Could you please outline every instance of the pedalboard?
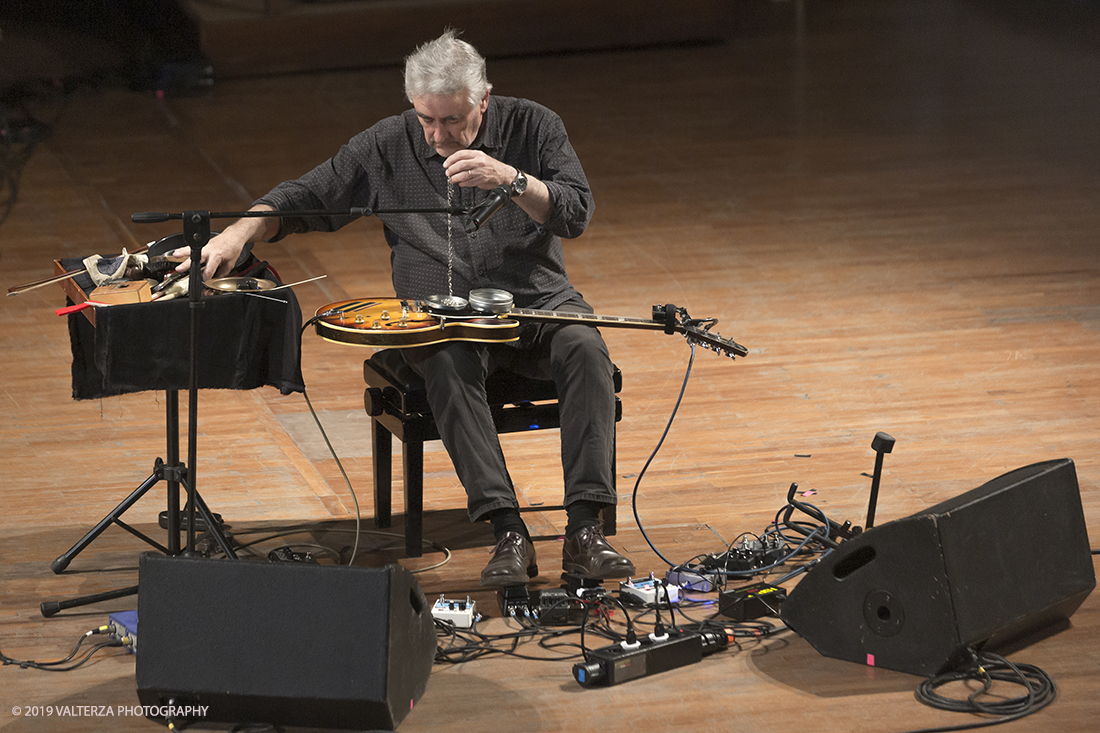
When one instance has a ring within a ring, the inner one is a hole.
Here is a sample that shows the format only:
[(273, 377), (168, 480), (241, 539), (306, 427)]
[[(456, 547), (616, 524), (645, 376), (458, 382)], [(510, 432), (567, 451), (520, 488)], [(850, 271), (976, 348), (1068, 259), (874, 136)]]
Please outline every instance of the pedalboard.
[(442, 594), (432, 608), (431, 612), (434, 619), (451, 624), (456, 628), (465, 629), (472, 628), (474, 624), (479, 618), (476, 609), (476, 602), (471, 600), (467, 597), (464, 601), (447, 600)]
[(778, 616), (780, 606), (787, 596), (787, 592), (782, 588), (764, 583), (757, 583), (747, 586), (722, 592), (719, 596), (719, 613), (736, 621), (747, 621), (769, 616)]

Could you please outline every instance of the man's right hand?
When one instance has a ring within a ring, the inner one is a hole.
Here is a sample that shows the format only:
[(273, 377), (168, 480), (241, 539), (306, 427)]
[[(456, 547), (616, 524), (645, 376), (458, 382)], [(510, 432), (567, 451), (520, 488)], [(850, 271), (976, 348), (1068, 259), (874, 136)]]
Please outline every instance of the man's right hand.
[[(227, 276), (233, 269), (245, 245), (251, 241), (268, 239), (278, 231), (278, 217), (270, 218), (244, 218), (235, 222), (209, 241), (203, 248), (201, 255), (204, 281)], [(183, 247), (166, 253), (168, 257), (174, 259), (185, 258), (183, 262), (175, 268), (177, 272), (187, 272), (190, 268), (190, 247)], [(251, 211), (275, 211), (271, 206), (258, 205)]]

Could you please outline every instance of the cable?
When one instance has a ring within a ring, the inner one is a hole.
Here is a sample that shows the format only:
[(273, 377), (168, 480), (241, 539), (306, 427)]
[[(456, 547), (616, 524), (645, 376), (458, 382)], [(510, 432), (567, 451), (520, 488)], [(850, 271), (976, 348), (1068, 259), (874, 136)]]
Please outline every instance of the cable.
[(302, 393), (310, 412), (313, 417), (322, 436), (341, 473), (352, 496), (355, 506), (356, 534), (351, 555), (347, 564), (351, 566), (354, 562), (358, 550), (361, 522), (361, 512), (357, 496), (346, 472), (324, 429), (322, 424), (309, 399), (307, 392), (303, 389)]
[[(328, 527), (323, 523), (315, 522), (281, 527), (245, 528), (235, 532), (235, 537), (249, 534), (270, 533), (260, 538), (244, 543), (238, 543), (235, 549), (247, 549), (259, 544), (279, 537), (312, 531), (339, 532), (354, 532), (357, 536), (364, 535), (372, 535), (395, 539), (403, 539), (403, 535), (397, 533), (374, 530), (347, 529), (339, 527)], [(446, 546), (426, 538), (421, 541), (423, 545), (443, 553), (445, 557), (440, 562), (421, 568), (409, 571), (414, 574), (421, 573), (438, 568), (448, 563), (452, 557), (451, 551)], [(324, 548), (330, 552), (336, 552), (328, 548)]]
[(42, 671), (57, 672), (71, 671), (83, 665), (98, 651), (105, 648), (126, 646), (123, 641), (114, 639), (98, 644), (87, 651), (84, 655), (68, 666), (62, 666), (75, 658), (86, 639), (93, 635), (105, 633), (109, 630), (109, 626), (101, 626), (82, 635), (71, 652), (64, 658), (56, 661), (40, 662), (33, 660), (16, 660), (7, 656), (0, 652), (0, 660), (3, 666), (16, 665), (24, 669), (37, 669)]
[[(971, 656), (971, 667), (931, 677), (916, 687), (915, 696), (921, 703), (944, 711), (1000, 716), (996, 718), (950, 726), (922, 729), (908, 733), (937, 733), (941, 731), (958, 731), (993, 726), (1020, 719), (1039, 711), (1053, 702), (1057, 695), (1057, 686), (1047, 673), (1034, 665), (1015, 664), (996, 654), (976, 652), (972, 649), (967, 649)], [(964, 700), (946, 697), (937, 692), (938, 688), (953, 682), (978, 681), (983, 685)], [(1026, 694), (1012, 698), (1005, 698), (999, 694), (993, 702), (983, 702), (980, 698), (990, 695), (995, 680), (1018, 685), (1026, 689)]]
[(833, 551), (829, 550), (819, 557), (795, 569), (781, 577), (772, 584), (778, 586), (801, 574), (806, 573)]
[(657, 556), (671, 568), (677, 565), (670, 561), (655, 547), (645, 530), (639, 515), (637, 505), (638, 490), (643, 477), (665, 441), (683, 399), (691, 372), (696, 350), (695, 342), (689, 340), (691, 352), (680, 392), (665, 428), (656, 446), (644, 465), (636, 480), (632, 494), (631, 502), (633, 514), (637, 525), (645, 541)]

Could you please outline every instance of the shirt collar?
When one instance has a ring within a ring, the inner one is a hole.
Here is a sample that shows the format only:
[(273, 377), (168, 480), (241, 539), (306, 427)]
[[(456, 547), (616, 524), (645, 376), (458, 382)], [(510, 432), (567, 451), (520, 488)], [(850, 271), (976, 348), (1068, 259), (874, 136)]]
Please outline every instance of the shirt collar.
[(489, 150), (498, 150), (501, 146), (501, 127), (500, 120), (501, 114), (499, 108), (498, 100), (490, 93), (488, 106), (482, 122), (482, 128), (481, 133), (475, 143), (474, 147)]

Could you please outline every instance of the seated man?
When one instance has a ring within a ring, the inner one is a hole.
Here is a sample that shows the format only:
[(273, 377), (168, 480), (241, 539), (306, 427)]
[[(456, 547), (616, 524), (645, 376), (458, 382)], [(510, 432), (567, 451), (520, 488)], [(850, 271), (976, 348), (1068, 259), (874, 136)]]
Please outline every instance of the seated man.
[[(449, 30), (405, 59), (405, 92), (414, 109), (383, 120), (351, 139), (335, 156), (297, 180), (284, 182), (256, 202), (253, 209), (277, 211), (469, 207), (485, 200), (486, 192), (502, 185), (510, 189), (511, 200), (473, 233), (466, 233), (462, 217), (445, 214), (379, 214), (391, 252), (393, 285), (398, 298), (419, 299), (435, 295), (466, 297), (471, 289), (489, 287), (511, 291), (518, 307), (593, 312), (567, 279), (561, 239), (580, 236), (591, 218), (594, 199), (560, 117), (532, 101), (491, 95), (483, 57)], [(575, 323), (525, 325), (518, 343), (484, 344), (457, 341), (402, 350), (405, 360), (426, 381), (428, 398), (445, 446), (466, 491), (470, 521), (490, 520), (498, 542), (481, 578), (482, 585), (518, 585), (537, 574), (536, 553), (521, 515), (486, 399), (485, 380), (496, 369), (508, 369), (534, 378), (553, 379), (560, 397), (562, 458), (568, 519), (562, 569), (597, 580), (633, 575), (635, 566), (607, 543), (598, 518), (601, 505), (616, 503), (612, 472), (614, 416), (613, 368), (604, 342), (595, 327)], [(353, 221), (349, 216), (286, 217), (248, 218), (235, 222), (203, 248), (204, 274), (207, 279), (227, 272), (245, 242), (261, 239), (273, 241), (294, 232), (335, 230)]]

